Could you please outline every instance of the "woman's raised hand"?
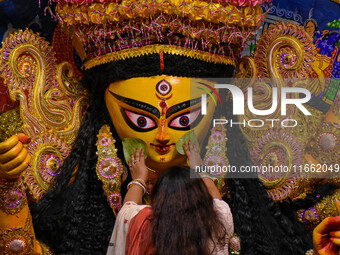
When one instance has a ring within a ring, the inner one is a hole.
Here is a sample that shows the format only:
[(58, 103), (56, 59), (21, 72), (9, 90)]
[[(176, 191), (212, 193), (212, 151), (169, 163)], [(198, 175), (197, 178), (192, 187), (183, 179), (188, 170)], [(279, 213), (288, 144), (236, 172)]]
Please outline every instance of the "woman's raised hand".
[(134, 156), (132, 153), (131, 157), (131, 161), (128, 163), (130, 170), (131, 175), (133, 180), (137, 179), (141, 179), (147, 182), (149, 178), (149, 172), (146, 167), (145, 162), (144, 151), (143, 149), (139, 150), (137, 147), (136, 152), (136, 153)]
[(325, 219), (314, 229), (313, 234), (313, 239), (314, 251), (319, 255), (339, 255), (340, 247), (340, 215), (335, 217), (329, 217)]
[(28, 167), (31, 158), (27, 151), (22, 144), (26, 144), (30, 142), (30, 138), (23, 134), (17, 134), (19, 135), (14, 135), (5, 141), (0, 144), (0, 177), (8, 179), (14, 179), (18, 178), (23, 171)]
[(189, 165), (192, 169), (194, 169), (198, 166), (202, 166), (203, 164), (203, 162), (200, 153), (199, 154), (197, 147), (196, 149), (196, 144), (192, 144), (189, 140), (188, 145), (188, 147), (184, 142), (183, 147), (183, 148), (188, 159)]

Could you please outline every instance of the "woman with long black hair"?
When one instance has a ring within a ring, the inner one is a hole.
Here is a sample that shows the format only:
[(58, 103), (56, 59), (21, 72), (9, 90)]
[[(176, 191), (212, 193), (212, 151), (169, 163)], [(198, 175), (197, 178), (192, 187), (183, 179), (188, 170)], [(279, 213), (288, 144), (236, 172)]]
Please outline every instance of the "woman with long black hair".
[[(181, 166), (174, 166), (163, 173), (159, 178), (152, 191), (151, 206), (142, 205), (142, 197), (145, 190), (144, 182), (148, 180), (148, 171), (145, 165), (144, 152), (137, 149), (135, 160), (133, 156), (129, 164), (133, 181), (128, 185), (129, 189), (125, 197), (123, 206), (117, 217), (108, 253), (117, 255), (124, 254), (160, 254), (164, 255), (177, 254), (203, 255), (212, 254), (228, 254), (228, 244), (233, 232), (233, 220), (228, 204), (222, 200), (221, 196), (213, 181), (206, 175), (201, 177), (189, 168)], [(191, 154), (191, 166), (203, 163), (194, 145), (189, 144), (190, 150), (184, 145), (186, 154), (189, 159)]]

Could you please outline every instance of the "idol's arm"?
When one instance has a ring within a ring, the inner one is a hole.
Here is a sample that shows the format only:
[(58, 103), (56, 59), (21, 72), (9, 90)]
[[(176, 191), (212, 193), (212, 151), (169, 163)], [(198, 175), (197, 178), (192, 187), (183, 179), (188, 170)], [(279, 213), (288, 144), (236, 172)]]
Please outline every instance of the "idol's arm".
[(27, 142), (27, 137), (21, 134), (13, 136), (0, 144), (0, 254), (45, 254), (35, 237), (30, 210), (29, 210), (23, 179), (20, 174), (28, 167), (30, 160), (30, 156), (22, 144)]
[(335, 217), (329, 217), (325, 219), (315, 228), (313, 232), (313, 236), (314, 254), (317, 255), (338, 255), (340, 250), (340, 216)]

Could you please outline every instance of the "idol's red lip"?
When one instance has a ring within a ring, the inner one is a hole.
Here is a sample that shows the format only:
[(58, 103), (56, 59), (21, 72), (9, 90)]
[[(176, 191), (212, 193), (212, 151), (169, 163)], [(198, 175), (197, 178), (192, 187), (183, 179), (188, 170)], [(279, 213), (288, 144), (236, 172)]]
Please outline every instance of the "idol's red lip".
[(168, 152), (171, 146), (175, 145), (174, 143), (172, 144), (162, 145), (164, 144), (156, 144), (150, 143), (150, 145), (155, 147), (156, 151), (160, 153), (164, 153)]

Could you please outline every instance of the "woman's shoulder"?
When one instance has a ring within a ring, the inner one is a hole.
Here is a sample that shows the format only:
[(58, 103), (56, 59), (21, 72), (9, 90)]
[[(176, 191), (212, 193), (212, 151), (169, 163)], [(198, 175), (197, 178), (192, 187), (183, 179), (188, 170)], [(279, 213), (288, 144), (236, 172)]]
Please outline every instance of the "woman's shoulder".
[(218, 211), (224, 212), (226, 213), (230, 213), (231, 215), (231, 211), (229, 205), (225, 201), (220, 199), (214, 198), (213, 201), (215, 210)]

